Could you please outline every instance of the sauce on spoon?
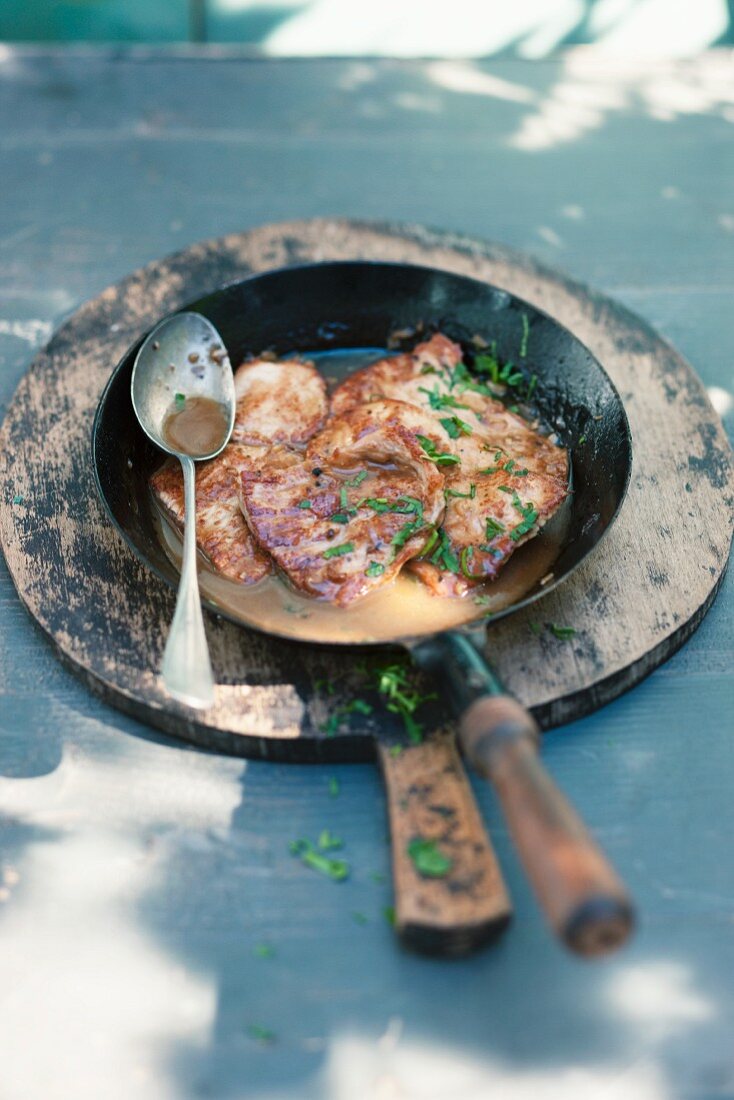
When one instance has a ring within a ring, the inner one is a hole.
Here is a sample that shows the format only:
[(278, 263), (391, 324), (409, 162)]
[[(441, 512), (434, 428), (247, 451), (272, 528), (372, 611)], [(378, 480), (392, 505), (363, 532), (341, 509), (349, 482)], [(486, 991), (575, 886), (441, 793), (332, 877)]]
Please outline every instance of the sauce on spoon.
[(203, 396), (188, 397), (182, 394), (176, 394), (174, 401), (165, 416), (162, 428), (162, 436), (167, 445), (177, 452), (195, 457), (212, 453), (220, 447), (229, 427), (228, 413), (225, 406), (211, 398)]

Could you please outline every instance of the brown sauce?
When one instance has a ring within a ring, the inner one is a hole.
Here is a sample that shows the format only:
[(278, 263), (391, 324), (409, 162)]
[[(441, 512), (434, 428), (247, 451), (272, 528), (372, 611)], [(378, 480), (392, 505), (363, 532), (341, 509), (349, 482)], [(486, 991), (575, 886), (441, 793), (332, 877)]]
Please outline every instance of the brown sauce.
[[(496, 580), (478, 585), (461, 598), (433, 596), (426, 586), (405, 570), (390, 584), (378, 589), (351, 607), (345, 609), (296, 591), (281, 575), (273, 574), (253, 585), (241, 585), (218, 574), (204, 556), (199, 554), (199, 581), (202, 597), (225, 613), (248, 626), (290, 638), (324, 643), (355, 644), (389, 642), (446, 630), (498, 612), (522, 600), (548, 576), (567, 541), (572, 505), (572, 493), (536, 537), (516, 550)], [(384, 349), (347, 350), (307, 356), (314, 360), (332, 385), (361, 367), (385, 355)], [(164, 552), (179, 570), (182, 553), (181, 537), (153, 505), (154, 520)]]
[(220, 449), (226, 437), (229, 424), (228, 412), (225, 406), (210, 398), (202, 396), (185, 397), (177, 394), (175, 399), (164, 419), (162, 435), (167, 445), (177, 452), (193, 456), (208, 455)]

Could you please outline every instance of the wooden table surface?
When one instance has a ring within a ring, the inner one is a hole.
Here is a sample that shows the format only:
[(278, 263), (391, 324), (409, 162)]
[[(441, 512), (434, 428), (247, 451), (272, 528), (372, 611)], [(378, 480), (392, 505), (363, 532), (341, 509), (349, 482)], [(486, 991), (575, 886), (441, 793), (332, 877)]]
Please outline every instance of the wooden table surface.
[[(407, 955), (396, 946), (383, 910), (390, 904), (384, 806), (377, 772), (366, 765), (327, 768), (250, 763), (200, 753), (153, 733), (98, 702), (60, 666), (21, 608), (3, 565), (0, 580), (0, 1091), (1, 1100), (251, 1098), (259, 1100), (546, 1100), (734, 1097), (734, 642), (734, 592), (729, 581), (694, 639), (636, 690), (584, 721), (547, 736), (544, 760), (610, 853), (639, 902), (642, 923), (633, 945), (613, 960), (587, 965), (565, 955), (547, 935), (521, 874), (490, 792), (477, 788), (517, 907), (514, 927), (498, 946), (463, 962), (437, 962)], [(734, 64), (724, 52), (676, 65), (603, 64), (581, 49), (548, 62), (261, 61), (226, 52), (24, 51), (0, 46), (0, 401), (6, 404), (37, 347), (76, 305), (141, 264), (194, 240), (273, 221), (328, 214), (422, 222), (497, 240), (525, 250), (624, 301), (668, 337), (699, 371), (732, 430), (734, 305)], [(287, 844), (324, 828), (343, 837), (353, 877), (335, 884), (294, 861)]]

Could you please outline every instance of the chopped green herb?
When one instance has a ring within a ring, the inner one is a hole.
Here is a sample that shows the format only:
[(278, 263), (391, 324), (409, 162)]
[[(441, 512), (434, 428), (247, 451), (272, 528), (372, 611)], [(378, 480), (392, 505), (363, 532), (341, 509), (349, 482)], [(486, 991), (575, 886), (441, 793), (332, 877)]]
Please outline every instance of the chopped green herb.
[(328, 548), (322, 555), (324, 559), (328, 559), (343, 556), (354, 551), (355, 548), (353, 542), (349, 542)]
[(491, 517), (487, 517), (485, 521), (486, 527), (486, 537), (489, 543), (497, 535), (505, 532), (506, 528), (501, 522)]
[(536, 388), (538, 379), (536, 374), (532, 374), (525, 396), (526, 400), (530, 400)]
[(25, 499), (23, 494), (17, 494), (13, 497), (12, 504), (17, 505), (23, 503), (24, 499)]
[(432, 366), (428, 364), (424, 364), (421, 368), (420, 373), (421, 375), (438, 374), (437, 370)]
[(330, 516), (330, 521), (342, 525), (344, 525), (348, 523), (351, 517), (345, 513), (335, 513)]
[(363, 506), (367, 506), (379, 514), (392, 510), (387, 498), (362, 498), (358, 503), (360, 507)]
[(473, 601), (476, 605), (485, 607), (489, 605), (491, 601), (489, 596), (485, 595), (480, 595), (474, 597)]
[(253, 953), (256, 957), (265, 958), (271, 958), (275, 955), (275, 951), (271, 944), (264, 943), (256, 945), (253, 949)]
[(367, 924), (368, 920), (364, 913), (355, 910), (352, 914), (352, 918), (354, 922), (362, 926)]
[(395, 757), (401, 754), (403, 750), (403, 746), (399, 744), (395, 744), (390, 747), (389, 752), (390, 756)]
[[(408, 737), (414, 743), (419, 743), (422, 739), (422, 726), (414, 717), (416, 711), (423, 703), (436, 698), (435, 694), (422, 695), (411, 682), (406, 667), (398, 662), (375, 670), (378, 691), (386, 700), (387, 709), (401, 717)], [(393, 750), (400, 751), (401, 746), (397, 745), (390, 750), (393, 755), (398, 755)]]
[(460, 570), (460, 565), (459, 560), (451, 547), (450, 540), (442, 527), (438, 532), (439, 544), (430, 557), (430, 564), (437, 565), (446, 570), (458, 574)]
[(340, 490), (340, 504), (342, 509), (346, 509), (349, 507), (348, 500), (348, 493), (346, 487), (342, 487)]
[(394, 927), (396, 923), (396, 919), (395, 908), (392, 906), (386, 906), (383, 911), (383, 914), (386, 920), (390, 925)]
[(527, 503), (523, 505), (517, 493), (514, 491), (512, 503), (514, 507), (523, 517), (522, 521), (510, 531), (509, 536), (512, 541), (517, 541), (531, 530), (538, 518), (538, 513), (535, 507), (532, 503)]
[(317, 850), (310, 841), (303, 839), (291, 843), (290, 847), (291, 853), (300, 858), (304, 865), (336, 881), (342, 881), (348, 877), (350, 869), (349, 864), (344, 860), (327, 857)]
[(474, 574), (471, 570), (471, 564), (474, 554), (474, 546), (468, 546), (463, 548), (460, 559), (461, 563), (461, 570), (464, 576), (470, 579), (475, 579), (480, 580), (485, 578), (486, 574), (482, 572)]
[(436, 411), (451, 408), (471, 409), (468, 405), (461, 403), (451, 394), (441, 394), (438, 389), (436, 385), (432, 392), (424, 387), (419, 387), (420, 392), (427, 394), (431, 408)]
[(420, 553), (419, 557), (425, 557), (430, 553), (438, 538), (438, 532), (435, 527), (431, 528), (429, 536)]
[(374, 577), (381, 576), (385, 571), (385, 566), (377, 562), (372, 561), (370, 563), (365, 571), (365, 575), (369, 577)]
[(361, 698), (356, 698), (352, 700), (341, 709), (344, 714), (358, 713), (364, 715), (370, 715), (373, 711), (373, 705)]
[(338, 731), (341, 724), (342, 712), (339, 710), (331, 714), (325, 722), (320, 727), (321, 731), (325, 733), (327, 737), (334, 737)]
[(370, 873), (370, 877), (372, 881), (378, 884), (384, 883), (385, 879), (385, 875), (380, 872), (374, 871)]
[(520, 347), (520, 358), (526, 358), (528, 349), (529, 331), (529, 320), (527, 314), (523, 313), (521, 318), (522, 326), (522, 335)]
[(515, 492), (512, 488), (508, 486), (503, 484), (503, 485), (498, 486), (498, 490), (509, 494)]
[(553, 623), (550, 626), (550, 630), (555, 637), (560, 640), (569, 640), (575, 636), (576, 632), (575, 628), (568, 626), (564, 626)]
[(304, 499), (299, 502), (297, 506), (300, 509), (312, 509), (312, 503), (309, 499)]
[(347, 480), (346, 484), (351, 487), (358, 487), (366, 479), (368, 475), (368, 471), (364, 469), (358, 472), (353, 478)]
[(318, 840), (318, 847), (323, 851), (328, 850), (339, 849), (344, 846), (342, 840), (338, 837), (332, 835), (328, 829), (323, 829), (320, 834)]
[(529, 623), (529, 628), (533, 634), (537, 636), (541, 634), (542, 627), (540, 623), (534, 621)]
[(248, 1033), (252, 1039), (264, 1043), (270, 1043), (276, 1041), (276, 1033), (271, 1029), (258, 1024), (248, 1024)]
[(180, 407), (184, 405), (186, 400), (186, 395), (177, 392), (174, 396), (174, 399), (176, 407)]
[(455, 415), (450, 417), (440, 419), (440, 423), (444, 428), (451, 439), (456, 439), (462, 434), (467, 435), (471, 435), (473, 431), (471, 426)]
[(578, 441), (578, 446), (583, 445), (586, 441), (586, 434), (582, 434)]
[(471, 483), (468, 493), (449, 488), (444, 490), (444, 496), (447, 501), (452, 498), (469, 499), (474, 499), (476, 496), (476, 483)]
[(419, 874), (425, 877), (444, 877), (451, 869), (453, 862), (450, 857), (444, 855), (439, 849), (435, 840), (425, 839), (417, 836), (407, 844), (407, 852)]
[(438, 465), (452, 465), (459, 464), (460, 460), (458, 456), (448, 453), (444, 453), (438, 452), (434, 444), (428, 437), (419, 434), (415, 436), (427, 457)]
[(330, 797), (334, 798), (338, 797), (340, 789), (340, 785), (338, 780), (335, 776), (330, 776), (328, 782), (328, 792)]
[(420, 531), (424, 526), (422, 518), (420, 518), (403, 525), (396, 533), (391, 540), (390, 545), (398, 549), (402, 548), (405, 544), (412, 536)]

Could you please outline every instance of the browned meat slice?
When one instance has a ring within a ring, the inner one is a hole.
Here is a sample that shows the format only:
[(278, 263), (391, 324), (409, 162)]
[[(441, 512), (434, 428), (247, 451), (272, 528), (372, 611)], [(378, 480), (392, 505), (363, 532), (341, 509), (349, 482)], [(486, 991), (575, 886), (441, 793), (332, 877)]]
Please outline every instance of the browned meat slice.
[(337, 416), (353, 407), (382, 398), (404, 401), (422, 407), (428, 403), (422, 389), (430, 391), (435, 380), (450, 376), (452, 370), (463, 360), (461, 347), (439, 333), (416, 347), (413, 352), (388, 357), (353, 373), (334, 392), (331, 399), (331, 412)]
[[(271, 561), (255, 542), (245, 522), (239, 506), (238, 491), (239, 471), (247, 460), (263, 454), (263, 449), (230, 444), (217, 458), (196, 466), (196, 507), (197, 545), (222, 575), (245, 584), (255, 583), (272, 571)], [(178, 530), (182, 529), (184, 520), (184, 499), (183, 478), (179, 462), (171, 460), (152, 476), (150, 484), (155, 497), (167, 518)]]
[(436, 594), (458, 595), (480, 582), (494, 579), (513, 552), (523, 543), (533, 537), (558, 508), (568, 493), (566, 481), (542, 472), (527, 471), (497, 450), (497, 459), (482, 471), (451, 473), (446, 482), (447, 505), (442, 525), (435, 543), (421, 561), (410, 562), (410, 567)]
[(237, 400), (236, 420), (232, 437), (233, 442), (260, 445), (284, 444), (294, 446), (302, 445), (324, 425), (328, 412), (328, 402), (325, 382), (313, 364), (292, 359), (280, 361), (256, 360), (242, 364), (235, 373), (235, 388)]
[(436, 592), (447, 595), (460, 594), (481, 581), (493, 579), (516, 548), (537, 533), (567, 495), (567, 454), (522, 418), (508, 410), (480, 375), (472, 374), (462, 362), (461, 349), (439, 333), (412, 353), (384, 359), (348, 378), (332, 395), (332, 407), (337, 413), (378, 396), (393, 399), (375, 403), (374, 407), (404, 403), (419, 410), (424, 426), (418, 429), (403, 410), (400, 419), (418, 435), (427, 457), (438, 463), (446, 478), (446, 512), (438, 536), (421, 558), (407, 566)]
[(317, 464), (321, 462), (341, 468), (348, 468), (361, 461), (409, 464), (420, 478), (435, 474), (438, 463), (432, 463), (427, 456), (429, 452), (444, 453), (447, 462), (453, 461), (451, 448), (440, 427), (429, 414), (403, 401), (377, 400), (367, 404), (353, 408), (329, 421), (324, 429), (309, 442), (307, 453)]
[(393, 579), (406, 561), (420, 553), (444, 510), (443, 477), (425, 457), (410, 432), (401, 433), (394, 424), (374, 424), (367, 410), (358, 409), (343, 419), (333, 421), (322, 435), (313, 440), (305, 459), (284, 448), (271, 450), (266, 464), (248, 463), (241, 474), (241, 505), (252, 532), (296, 587), (345, 607)]

